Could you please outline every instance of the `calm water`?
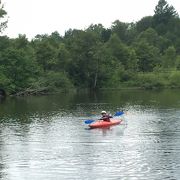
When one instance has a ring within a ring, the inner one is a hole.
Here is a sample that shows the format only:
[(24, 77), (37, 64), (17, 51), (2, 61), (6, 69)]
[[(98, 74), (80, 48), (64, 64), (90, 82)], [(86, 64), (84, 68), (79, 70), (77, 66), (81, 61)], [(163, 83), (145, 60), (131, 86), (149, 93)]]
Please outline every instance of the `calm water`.
[[(73, 179), (78, 180), (95, 179), (105, 180), (109, 179), (116, 180), (122, 179), (123, 180), (146, 180), (158, 180), (167, 179), (171, 180), (180, 179), (180, 91), (176, 90), (156, 91), (129, 91), (106, 91), (94, 94), (90, 93), (66, 94), (36, 97), (16, 98), (9, 98), (0, 103), (0, 179), (5, 180), (56, 180)], [(83, 121), (87, 119), (94, 119), (98, 118), (101, 110), (105, 110), (112, 113), (124, 109), (128, 111), (124, 118), (123, 124), (118, 126), (114, 126), (109, 129), (97, 129), (89, 130)]]

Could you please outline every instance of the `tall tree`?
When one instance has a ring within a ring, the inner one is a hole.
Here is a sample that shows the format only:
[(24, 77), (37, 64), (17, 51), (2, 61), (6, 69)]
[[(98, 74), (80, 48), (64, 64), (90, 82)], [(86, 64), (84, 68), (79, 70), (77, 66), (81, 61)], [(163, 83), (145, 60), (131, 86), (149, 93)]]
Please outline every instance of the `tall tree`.
[(65, 38), (66, 46), (69, 51), (71, 55), (71, 60), (68, 66), (68, 71), (75, 84), (75, 85), (79, 86), (88, 87), (92, 87), (92, 85), (90, 81), (91, 77), (92, 69), (91, 67), (94, 66), (94, 56), (96, 49), (96, 48), (100, 42), (99, 36), (95, 32), (91, 31), (85, 31), (76, 30), (72, 31), (69, 31)]
[(154, 19), (155, 17), (157, 21), (162, 22), (167, 22), (165, 21), (169, 20), (169, 18), (174, 17), (178, 17), (178, 13), (176, 11), (173, 6), (169, 6), (169, 5), (166, 0), (159, 0), (158, 4), (155, 8), (155, 9), (154, 13), (155, 11)]
[(161, 51), (159, 52), (163, 52), (166, 48), (167, 49), (171, 43), (169, 39), (164, 36), (159, 36), (155, 29), (151, 28), (149, 28), (139, 34), (137, 37), (135, 42), (144, 41), (148, 43), (150, 43), (148, 44), (156, 47)]
[(146, 30), (147, 29), (151, 27), (152, 27), (152, 21), (153, 17), (151, 16), (147, 16), (145, 17), (144, 17), (139, 21), (136, 23), (136, 28), (139, 33)]
[(5, 49), (11, 46), (11, 40), (6, 36), (0, 36), (0, 53)]
[(151, 45), (145, 41), (140, 41), (134, 45), (135, 50), (137, 55), (137, 57), (139, 61), (138, 60), (139, 71), (144, 72), (152, 72), (155, 67), (159, 65), (160, 65), (161, 61), (160, 63), (160, 56), (159, 49)]
[(113, 34), (110, 39), (107, 43), (107, 49), (110, 50), (112, 55), (114, 56), (117, 61), (118, 62), (122, 64), (126, 70), (130, 68), (131, 69), (136, 69), (137, 65), (137, 59), (135, 58), (135, 54), (133, 50), (132, 50), (126, 45), (121, 41), (117, 35), (118, 34)]
[(86, 31), (90, 31), (96, 33), (99, 37), (99, 39), (103, 42), (104, 42), (108, 41), (111, 35), (111, 29), (105, 29), (102, 24), (94, 24), (96, 25), (91, 24), (86, 30)]
[(1, 2), (0, 0), (0, 34), (7, 26), (7, 20), (8, 19), (4, 20), (6, 17), (7, 13), (4, 9), (4, 7)]
[(176, 51), (174, 47), (175, 46), (171, 46), (167, 48), (163, 57), (163, 67), (167, 69), (170, 69), (175, 67), (176, 63)]
[(42, 67), (44, 71), (52, 70), (56, 64), (57, 60), (57, 58), (58, 48), (57, 43), (53, 43), (52, 39), (47, 35), (42, 35), (44, 36), (37, 36), (35, 40), (32, 41), (32, 46), (33, 46), (35, 50), (36, 56), (37, 61), (41, 67)]
[(8, 48), (2, 52), (0, 60), (0, 65), (1, 63), (0, 69), (3, 70), (3, 74), (8, 78), (9, 86), (5, 88), (9, 89), (10, 92), (15, 92), (23, 89), (28, 87), (31, 81), (38, 73), (38, 67), (34, 60), (33, 58), (32, 60), (33, 55), (29, 56), (29, 53), (22, 49), (16, 49), (9, 47), (11, 48)]
[(155, 13), (153, 17), (153, 27), (155, 27), (155, 29), (159, 32), (157, 33), (164, 34), (170, 29), (168, 28), (171, 28), (170, 24), (173, 25), (169, 22), (172, 22), (172, 20), (179, 17), (178, 13), (176, 11), (173, 6), (171, 6), (164, 0), (159, 0), (158, 4), (155, 8)]
[(129, 25), (128, 23), (121, 22), (118, 20), (117, 20), (113, 22), (112, 25), (111, 30), (112, 28), (112, 32), (117, 34), (117, 36), (122, 40), (120, 41), (126, 42), (127, 40), (128, 31)]
[(64, 43), (60, 43), (59, 46), (58, 50), (57, 51), (57, 61), (54, 68), (55, 71), (68, 72), (68, 67), (71, 62), (71, 55), (70, 53), (65, 46), (65, 44)]

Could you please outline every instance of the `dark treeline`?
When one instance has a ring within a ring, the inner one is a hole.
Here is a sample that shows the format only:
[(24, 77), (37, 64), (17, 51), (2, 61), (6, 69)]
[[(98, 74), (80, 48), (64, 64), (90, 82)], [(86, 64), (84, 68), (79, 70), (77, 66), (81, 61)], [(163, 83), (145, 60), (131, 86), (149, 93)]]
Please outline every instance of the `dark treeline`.
[[(155, 8), (153, 16), (144, 17), (139, 21), (135, 23), (126, 23), (115, 20), (110, 28), (105, 28), (100, 24), (91, 25), (85, 30), (70, 29), (66, 31), (64, 36), (60, 36), (59, 32), (54, 32), (50, 35), (38, 35), (29, 42), (25, 35), (21, 35), (17, 38), (13, 39), (6, 36), (0, 36), (0, 88), (4, 89), (10, 94), (24, 94), (43, 93), (80, 88), (89, 88), (93, 89), (104, 88), (119, 88), (130, 87), (155, 88), (180, 87), (180, 18), (174, 7), (170, 5), (164, 0), (160, 0)], [(5, 29), (7, 22), (4, 20), (6, 13), (3, 6), (0, 7), (0, 32)]]

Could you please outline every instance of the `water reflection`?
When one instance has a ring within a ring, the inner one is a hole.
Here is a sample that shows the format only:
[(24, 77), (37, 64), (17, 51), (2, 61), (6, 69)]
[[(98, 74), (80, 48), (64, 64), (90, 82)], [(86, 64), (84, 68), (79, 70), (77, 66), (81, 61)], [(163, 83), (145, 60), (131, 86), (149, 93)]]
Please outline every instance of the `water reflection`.
[[(180, 94), (176, 91), (157, 91), (153, 92), (145, 91), (106, 91), (93, 94), (67, 94), (48, 96), (35, 97), (7, 98), (4, 102), (0, 104), (0, 179), (26, 180), (57, 179), (136, 179), (140, 180), (149, 179), (180, 179), (180, 174), (179, 170), (180, 166), (180, 136), (179, 105)], [(100, 116), (100, 112), (105, 109), (113, 114), (117, 111), (123, 109), (129, 109), (122, 125), (112, 127), (105, 129), (96, 129), (88, 130), (84, 122), (85, 119), (96, 119)]]

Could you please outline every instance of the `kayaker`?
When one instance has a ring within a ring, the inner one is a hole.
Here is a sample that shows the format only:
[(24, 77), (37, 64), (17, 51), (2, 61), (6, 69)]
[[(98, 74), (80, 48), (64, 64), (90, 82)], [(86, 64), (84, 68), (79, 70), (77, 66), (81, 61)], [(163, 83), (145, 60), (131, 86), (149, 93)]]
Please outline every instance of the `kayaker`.
[(110, 119), (110, 118), (114, 118), (112, 116), (106, 113), (106, 111), (102, 111), (101, 113), (102, 117), (98, 120), (108, 121), (109, 123)]

